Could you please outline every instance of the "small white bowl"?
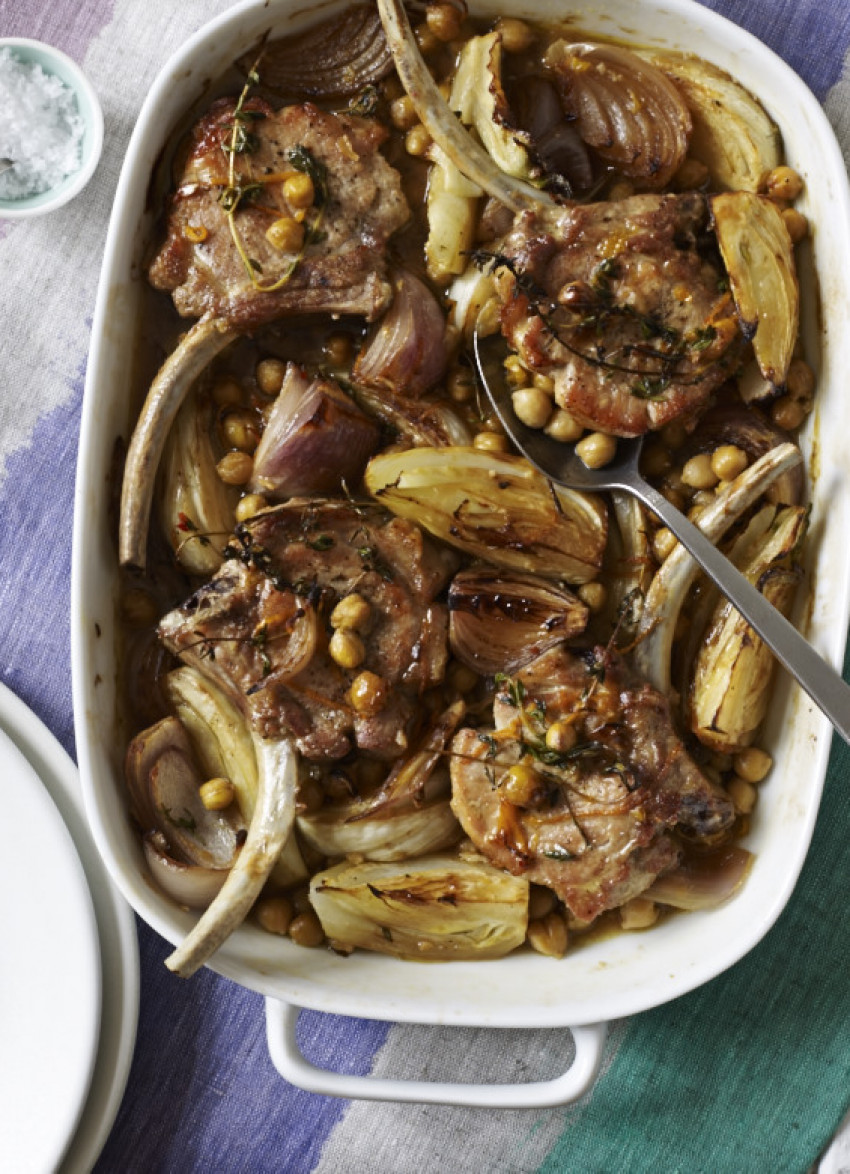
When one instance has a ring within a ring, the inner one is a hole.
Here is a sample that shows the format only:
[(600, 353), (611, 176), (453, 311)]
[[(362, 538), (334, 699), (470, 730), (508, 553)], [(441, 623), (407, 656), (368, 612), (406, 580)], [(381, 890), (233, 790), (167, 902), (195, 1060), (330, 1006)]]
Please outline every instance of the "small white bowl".
[(0, 219), (18, 219), (38, 216), (51, 212), (68, 202), (82, 191), (95, 171), (100, 158), (103, 140), (103, 115), (96, 93), (78, 65), (63, 52), (38, 40), (11, 38), (0, 38), (0, 48), (10, 48), (17, 59), (23, 63), (40, 65), (45, 72), (56, 77), (71, 89), (76, 98), (78, 110), (84, 124), (84, 132), (79, 167), (51, 188), (36, 195), (14, 199), (0, 198)]

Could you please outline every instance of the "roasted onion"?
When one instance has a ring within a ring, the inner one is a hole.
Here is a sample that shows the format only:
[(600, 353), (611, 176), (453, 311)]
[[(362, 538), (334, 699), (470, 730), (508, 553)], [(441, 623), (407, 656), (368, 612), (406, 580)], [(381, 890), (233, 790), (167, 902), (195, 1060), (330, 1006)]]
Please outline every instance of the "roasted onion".
[(352, 374), (357, 383), (386, 388), (416, 398), (439, 382), (446, 369), (445, 322), (443, 314), (434, 296), (425, 284), (411, 273), (400, 270), (393, 279), (394, 298), (392, 304), (369, 334), (355, 363)]
[(547, 51), (545, 60), (560, 88), (566, 109), (574, 116), (580, 136), (604, 161), (625, 175), (650, 188), (661, 188), (678, 169), (687, 153), (692, 124), (687, 105), (676, 87), (662, 72), (627, 49), (615, 45), (556, 41)]
[(676, 870), (660, 877), (643, 893), (644, 897), (663, 905), (678, 909), (692, 911), (715, 908), (734, 894), (743, 882), (752, 864), (752, 854), (746, 850), (735, 846), (725, 846), (710, 852), (690, 855)]
[(161, 832), (148, 832), (142, 841), (145, 858), (152, 875), (158, 886), (179, 905), (194, 909), (203, 909), (210, 905), (221, 889), (229, 873), (227, 868), (214, 869), (185, 863), (174, 859), (170, 852), (168, 842)]
[(480, 674), (512, 673), (557, 644), (582, 632), (586, 626), (589, 614), (588, 609), (574, 594), (536, 576), (517, 573), (495, 573), (486, 569), (469, 569), (456, 575), (449, 590), (448, 603), (450, 612), (449, 633), (450, 646), (455, 657)]
[(275, 501), (295, 496), (339, 491), (342, 483), (356, 485), (370, 456), (379, 443), (379, 429), (331, 379), (311, 378), (295, 364), (289, 362), (282, 386), (255, 454), (251, 490)]
[(555, 85), (544, 77), (531, 76), (522, 78), (511, 92), (511, 102), (513, 111), (530, 151), (542, 167), (550, 187), (566, 196), (587, 191), (593, 183), (593, 170), (587, 148), (574, 124), (566, 119)]
[[(306, 32), (267, 43), (262, 50), (258, 69), (263, 85), (281, 95), (296, 95), (332, 99), (355, 94), (385, 77), (392, 68), (392, 60), (377, 12), (372, 5), (357, 5), (310, 27)], [(257, 66), (257, 52), (251, 52), (240, 59), (237, 65), (246, 72)]]

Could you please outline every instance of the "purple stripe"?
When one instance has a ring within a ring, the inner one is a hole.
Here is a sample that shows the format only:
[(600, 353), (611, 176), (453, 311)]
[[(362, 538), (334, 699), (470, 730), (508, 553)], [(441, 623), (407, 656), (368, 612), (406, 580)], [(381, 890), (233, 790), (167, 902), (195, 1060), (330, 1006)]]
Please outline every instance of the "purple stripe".
[(29, 3), (25, 0), (0, 0), (0, 35), (7, 37), (23, 37), (42, 41), (59, 49), (81, 64), (92, 40), (113, 20), (114, 0), (57, 0), (52, 3)]
[[(804, 79), (819, 99), (823, 100), (831, 87), (840, 79), (845, 56), (850, 45), (850, 6), (845, 2), (826, 5), (800, 4), (798, 0), (697, 0), (706, 7), (725, 16), (754, 35), (778, 54)], [(693, 45), (692, 50), (699, 53), (699, 45)]]

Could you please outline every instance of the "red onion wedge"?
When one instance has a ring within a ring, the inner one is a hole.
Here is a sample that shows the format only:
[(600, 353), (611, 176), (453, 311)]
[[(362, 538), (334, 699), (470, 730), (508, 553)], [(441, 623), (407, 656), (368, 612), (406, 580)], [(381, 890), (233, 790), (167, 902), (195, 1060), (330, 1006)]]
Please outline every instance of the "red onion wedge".
[(560, 86), (566, 108), (575, 118), (580, 137), (605, 161), (625, 175), (653, 189), (664, 186), (682, 163), (687, 152), (692, 126), (690, 113), (683, 97), (673, 82), (660, 71), (627, 49), (615, 45), (559, 41), (551, 45), (546, 55), (546, 62)]
[(339, 491), (342, 481), (351, 486), (358, 484), (368, 459), (378, 447), (380, 430), (332, 380), (316, 377), (311, 379), (300, 367), (290, 363), (264, 433), (255, 454), (251, 490), (274, 500)]
[(725, 846), (703, 854), (692, 854), (674, 871), (658, 878), (642, 895), (660, 904), (688, 911), (715, 908), (734, 894), (743, 882), (752, 864), (752, 854), (746, 850), (735, 846)]
[(425, 284), (409, 272), (399, 271), (393, 279), (394, 297), (392, 304), (368, 336), (351, 372), (357, 382), (370, 386), (383, 387), (416, 398), (438, 383), (446, 370), (445, 319), (437, 300)]
[(183, 942), (166, 960), (166, 966), (181, 977), (191, 977), (216, 951), (245, 918), (259, 895), (293, 829), (297, 783), (297, 752), (289, 738), (274, 742), (255, 738), (259, 772), (259, 787), (257, 803), (246, 840), (220, 891)]
[(166, 839), (161, 832), (149, 832), (143, 838), (143, 849), (149, 869), (158, 886), (180, 905), (193, 909), (203, 909), (210, 905), (221, 889), (228, 875), (227, 868), (215, 869), (184, 863), (173, 858)]
[[(259, 65), (259, 72), (264, 86), (284, 96), (298, 95), (321, 99), (339, 98), (355, 94), (385, 77), (392, 70), (392, 60), (377, 12), (371, 4), (354, 6), (319, 23), (301, 34), (267, 42), (263, 49)], [(239, 60), (238, 65), (247, 72), (257, 64), (257, 53), (253, 51)]]

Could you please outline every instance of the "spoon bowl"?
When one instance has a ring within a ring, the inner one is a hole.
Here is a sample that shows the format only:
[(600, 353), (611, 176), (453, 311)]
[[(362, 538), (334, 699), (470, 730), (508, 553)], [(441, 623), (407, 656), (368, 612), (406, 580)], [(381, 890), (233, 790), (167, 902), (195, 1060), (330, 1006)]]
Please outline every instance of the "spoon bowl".
[[(576, 453), (573, 445), (555, 439), (520, 422), (513, 410), (503, 374), (507, 346), (500, 335), (481, 336), (476, 329), (473, 340), (475, 364), (482, 389), (514, 445), (543, 475), (571, 490), (599, 492), (618, 490), (632, 494), (654, 513), (677, 538), (723, 594), (729, 600), (832, 723), (839, 734), (850, 744), (850, 687), (791, 624), (725, 556), (703, 532), (641, 476), (639, 465), (644, 438), (618, 439), (615, 457), (602, 468), (589, 468)], [(768, 456), (784, 468), (791, 467), (802, 459), (795, 445), (781, 445)]]

